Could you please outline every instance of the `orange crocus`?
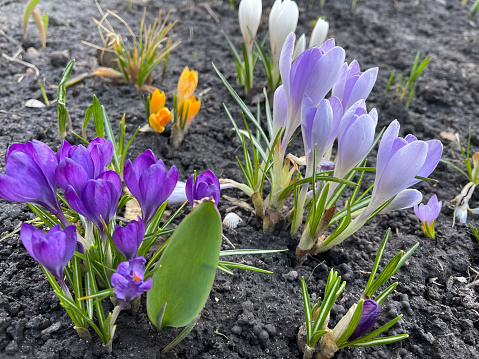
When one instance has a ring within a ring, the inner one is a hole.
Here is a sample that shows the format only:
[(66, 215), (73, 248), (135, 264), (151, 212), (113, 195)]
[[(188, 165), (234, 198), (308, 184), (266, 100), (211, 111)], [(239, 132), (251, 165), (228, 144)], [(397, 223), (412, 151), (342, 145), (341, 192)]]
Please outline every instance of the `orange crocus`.
[(183, 102), (183, 106), (182, 119), (186, 119), (185, 124), (186, 129), (190, 124), (191, 122), (197, 114), (199, 110), (201, 105), (201, 101), (197, 100), (194, 96), (191, 96), (191, 97)]
[(198, 80), (198, 72), (193, 70), (190, 71), (188, 67), (185, 67), (179, 78), (177, 89), (177, 108), (180, 113), (183, 102), (191, 98), (197, 86)]
[(157, 89), (156, 88), (150, 101), (150, 110), (149, 123), (152, 128), (157, 132), (162, 133), (165, 129), (165, 125), (171, 121), (172, 117), (171, 112), (165, 107), (165, 94)]

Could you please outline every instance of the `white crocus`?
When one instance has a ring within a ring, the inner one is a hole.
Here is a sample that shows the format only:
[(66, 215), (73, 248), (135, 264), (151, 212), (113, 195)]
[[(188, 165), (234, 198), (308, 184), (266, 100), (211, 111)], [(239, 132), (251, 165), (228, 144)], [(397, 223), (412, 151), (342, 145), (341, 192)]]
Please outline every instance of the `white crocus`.
[(293, 61), (303, 52), (306, 50), (306, 38), (305, 34), (302, 34), (297, 41), (294, 48), (293, 57)]
[(260, 23), (262, 12), (262, 0), (241, 0), (239, 7), (239, 22), (245, 45), (247, 50), (248, 56), (251, 56), (253, 44), (253, 40), (252, 36), (255, 37)]
[(309, 46), (309, 48), (316, 47), (320, 47), (325, 41), (327, 37), (329, 29), (329, 23), (325, 20), (319, 17), (314, 28), (311, 35)]
[(279, 76), (279, 60), (282, 49), (286, 39), (290, 33), (295, 31), (298, 22), (299, 14), (299, 10), (296, 2), (289, 0), (276, 0), (271, 9), (269, 17), (269, 28), (270, 44), (273, 57), (273, 62), (274, 82), (277, 83)]

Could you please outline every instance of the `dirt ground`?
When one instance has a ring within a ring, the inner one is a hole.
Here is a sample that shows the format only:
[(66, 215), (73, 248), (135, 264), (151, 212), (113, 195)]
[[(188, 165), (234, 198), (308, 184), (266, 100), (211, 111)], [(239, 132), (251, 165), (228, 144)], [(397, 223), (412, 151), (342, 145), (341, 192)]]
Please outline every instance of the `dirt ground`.
[[(405, 315), (387, 334), (408, 333), (410, 338), (388, 346), (342, 349), (335, 358), (479, 358), (478, 245), (465, 224), (452, 225), (453, 207), (449, 203), (468, 181), (459, 172), (441, 163), (432, 176), (438, 184), (422, 183), (415, 186), (425, 194), (426, 200), (434, 193), (445, 203), (436, 225), (437, 240), (424, 238), (412, 209), (377, 217), (351, 238), (326, 253), (299, 263), (294, 256), (295, 242), (286, 230), (267, 234), (258, 229), (250, 212), (236, 207), (223, 197), (218, 207), (222, 216), (232, 209), (245, 221), (235, 230), (225, 229), (225, 234), (237, 248), (290, 249), (282, 253), (235, 258), (244, 263), (272, 270), (270, 275), (236, 271), (234, 276), (218, 273), (209, 299), (198, 323), (189, 336), (166, 356), (159, 353), (179, 331), (170, 328), (159, 333), (148, 323), (144, 297), (137, 317), (124, 313), (120, 316), (111, 355), (106, 354), (98, 337), (90, 344), (78, 338), (69, 319), (38, 266), (24, 249), (17, 234), (0, 241), (0, 358), (147, 358), (302, 358), (295, 341), (303, 317), (300, 280), (303, 275), (313, 296), (322, 296), (328, 271), (334, 267), (347, 282), (346, 290), (331, 312), (333, 324), (357, 300), (365, 285), (380, 240), (388, 227), (393, 229), (384, 260), (420, 241), (420, 246), (411, 259), (394, 277), (400, 284), (382, 308), (379, 323), (383, 324), (400, 313)], [(347, 62), (357, 59), (363, 70), (377, 65), (380, 69), (376, 85), (368, 100), (368, 107), (379, 109), (379, 129), (397, 118), (401, 125), (401, 135), (411, 133), (424, 140), (441, 139), (444, 145), (444, 158), (456, 162), (460, 155), (458, 143), (440, 138), (441, 130), (467, 136), (468, 127), (472, 127), (472, 151), (479, 150), (479, 20), (470, 20), (460, 0), (359, 0), (355, 11), (351, 10), (350, 0), (328, 0), (321, 10), (318, 1), (299, 0), (300, 16), (297, 34), (311, 34), (310, 21), (322, 15), (330, 22), (330, 36), (346, 50)], [(241, 181), (242, 177), (235, 158), (241, 151), (222, 106), (223, 102), (240, 123), (240, 112), (211, 66), (212, 61), (235, 84), (234, 60), (219, 30), (224, 30), (237, 46), (242, 42), (236, 12), (230, 9), (228, 1), (134, 1), (131, 12), (126, 11), (126, 0), (101, 0), (101, 7), (117, 11), (137, 32), (143, 9), (147, 8), (147, 22), (151, 22), (160, 8), (178, 22), (171, 33), (183, 43), (171, 54), (165, 79), (160, 83), (158, 71), (152, 84), (165, 91), (170, 105), (177, 80), (185, 65), (199, 72), (198, 93), (204, 91), (201, 109), (179, 151), (169, 145), (169, 129), (162, 134), (139, 133), (128, 155), (132, 159), (150, 147), (168, 166), (177, 165), (182, 181), (194, 171), (212, 170), (220, 177)], [(22, 16), (27, 1), (0, 0), (0, 52), (11, 57), (21, 48), (20, 59), (36, 66), (40, 74), (19, 63), (0, 57), (0, 155), (2, 159), (9, 144), (37, 139), (55, 148), (58, 144), (56, 107), (30, 108), (23, 106), (28, 99), (42, 100), (38, 82), (58, 83), (65, 65), (72, 59), (76, 59), (73, 76), (90, 71), (97, 66), (96, 50), (83, 44), (81, 40), (100, 45), (100, 39), (91, 17), (100, 18), (94, 1), (40, 1), (39, 8), (50, 16), (47, 47), (43, 51), (33, 22), (29, 23), (27, 40), (22, 39)], [(75, 131), (80, 133), (85, 112), (94, 93), (105, 107), (114, 127), (126, 113), (128, 135), (147, 123), (140, 94), (131, 87), (91, 77), (67, 89), (67, 103)], [(394, 92), (384, 93), (391, 70), (408, 73), (417, 51), (433, 59), (419, 80), (415, 96), (409, 109), (395, 98)], [(0, 201), (0, 237), (10, 233), (24, 221), (34, 217), (25, 205)], [(259, 38), (265, 36), (271, 0), (264, 0)], [(266, 80), (259, 65), (255, 77), (258, 94)], [(240, 191), (227, 190), (226, 195), (249, 201)], [(478, 216), (470, 215), (469, 223), (479, 226)], [(56, 98), (55, 90), (46, 86), (50, 100)], [(299, 150), (302, 145), (298, 137), (291, 150)], [(264, 329), (269, 336), (257, 334)], [(472, 201), (476, 208), (477, 195)]]

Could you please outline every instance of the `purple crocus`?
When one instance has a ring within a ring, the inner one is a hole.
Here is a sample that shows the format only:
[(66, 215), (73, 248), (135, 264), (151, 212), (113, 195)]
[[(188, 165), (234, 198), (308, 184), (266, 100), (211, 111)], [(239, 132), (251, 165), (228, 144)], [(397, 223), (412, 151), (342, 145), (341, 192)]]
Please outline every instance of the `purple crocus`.
[(364, 302), (361, 316), (359, 321), (352, 335), (348, 338), (348, 342), (354, 340), (367, 334), (374, 326), (377, 321), (379, 313), (379, 306), (377, 302), (371, 299), (366, 299)]
[(280, 71), (285, 95), (287, 102), (287, 118), (285, 126), (285, 133), (283, 138), (281, 150), (284, 155), (287, 145), (293, 133), (301, 125), (301, 112), (304, 95), (309, 97), (313, 106), (318, 106), (320, 102), (331, 89), (338, 78), (345, 58), (345, 53), (343, 49), (336, 46), (333, 39), (328, 40), (320, 47), (314, 47), (303, 52), (292, 64), (292, 60), (295, 38), (294, 33), (290, 33), (285, 42), (280, 57)]
[(114, 289), (114, 292), (117, 298), (123, 300), (124, 305), (131, 300), (139, 296), (150, 289), (152, 285), (152, 279), (148, 278), (145, 282), (144, 279), (145, 265), (146, 261), (144, 257), (137, 257), (129, 261), (123, 262), (118, 265), (116, 273), (113, 274), (111, 278), (111, 283)]
[(138, 249), (142, 242), (144, 238), (145, 232), (145, 226), (143, 222), (139, 216), (137, 220), (130, 221), (125, 227), (116, 225), (112, 237), (115, 246), (118, 250), (127, 260), (131, 260), (137, 256)]
[(431, 238), (435, 238), (435, 231), (434, 229), (435, 221), (439, 214), (441, 210), (443, 201), (439, 202), (435, 193), (429, 200), (426, 205), (422, 204), (422, 203), (414, 207), (414, 211), (416, 215), (422, 223), (421, 228), (425, 235)]
[(163, 161), (158, 159), (151, 150), (146, 150), (144, 153), (137, 157), (133, 163), (129, 160), (126, 161), (124, 169), (124, 177), (125, 183), (133, 196), (137, 199), (141, 207), (143, 220), (145, 224), (149, 223), (162, 203), (165, 202), (172, 193), (178, 180), (178, 170), (174, 165), (167, 171)]
[(89, 179), (96, 179), (104, 172), (108, 170), (108, 166), (111, 161), (113, 153), (113, 146), (111, 141), (96, 137), (86, 148), (82, 145), (72, 146), (64, 140), (57, 152), (57, 156), (59, 164), (56, 170), (56, 178), (60, 187), (65, 190), (71, 185), (77, 193), (80, 191)]
[(187, 181), (185, 186), (186, 196), (191, 206), (194, 206), (194, 202), (200, 200), (204, 198), (213, 197), (215, 205), (217, 206), (219, 202), (220, 198), (220, 185), (219, 180), (215, 174), (212, 171), (208, 170), (197, 176), (195, 181), (194, 174), (190, 175)]
[(64, 283), (63, 276), (63, 272), (66, 266), (73, 256), (76, 247), (77, 241), (76, 227), (72, 225), (66, 227), (63, 231), (60, 224), (51, 228), (47, 234), (28, 223), (23, 223), (21, 227), (20, 235), (22, 242), (29, 254), (55, 277), (63, 287)]
[(67, 201), (74, 211), (92, 220), (103, 236), (106, 232), (103, 221), (107, 226), (114, 216), (118, 207), (118, 202), (120, 198), (122, 190), (121, 180), (118, 174), (114, 171), (108, 170), (99, 175), (96, 179), (87, 180), (86, 184), (79, 191), (71, 185), (66, 188), (65, 197)]
[(348, 108), (358, 101), (367, 99), (377, 79), (378, 69), (377, 67), (369, 69), (365, 72), (361, 72), (357, 61), (353, 60), (349, 66), (346, 62), (342, 65), (341, 72), (338, 79), (332, 89), (332, 96), (335, 96), (339, 98), (342, 104), (345, 113), (348, 109)]
[(421, 193), (415, 189), (405, 189), (397, 194), (394, 198), (379, 214), (386, 214), (392, 211), (397, 210), (401, 210), (413, 207), (420, 203), (423, 197)]
[(8, 147), (5, 157), (5, 163), (6, 174), (0, 174), (0, 197), (13, 202), (29, 203), (42, 206), (58, 217), (64, 225), (68, 225), (68, 222), (64, 216), (57, 199), (55, 171), (58, 164), (55, 154), (48, 146), (41, 142), (35, 140), (24, 144), (15, 143)]

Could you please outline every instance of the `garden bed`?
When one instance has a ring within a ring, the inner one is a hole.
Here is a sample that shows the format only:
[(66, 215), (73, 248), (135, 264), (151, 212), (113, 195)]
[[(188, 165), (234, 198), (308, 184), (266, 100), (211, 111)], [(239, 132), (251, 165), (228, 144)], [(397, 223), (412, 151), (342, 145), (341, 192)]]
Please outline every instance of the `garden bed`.
[[(299, 263), (294, 254), (296, 243), (285, 230), (267, 234), (258, 228), (253, 214), (223, 197), (218, 207), (222, 216), (232, 210), (244, 220), (236, 230), (225, 229), (224, 233), (236, 248), (285, 249), (290, 251), (268, 255), (244, 256), (239, 261), (273, 271), (271, 275), (235, 270), (235, 276), (218, 273), (200, 320), (188, 337), (163, 358), (302, 358), (296, 343), (298, 329), (304, 319), (300, 282), (303, 275), (313, 296), (322, 296), (329, 269), (335, 268), (347, 283), (346, 290), (333, 308), (331, 320), (335, 322), (359, 297), (366, 283), (380, 240), (388, 228), (393, 228), (385, 256), (388, 261), (398, 250), (406, 250), (419, 241), (420, 245), (410, 260), (394, 277), (400, 284), (382, 308), (379, 322), (384, 323), (401, 313), (405, 315), (387, 334), (408, 333), (410, 338), (391, 345), (368, 348), (348, 348), (337, 353), (336, 358), (479, 358), (479, 250), (468, 226), (457, 222), (452, 228), (453, 207), (449, 203), (467, 182), (467, 178), (441, 162), (431, 176), (437, 183), (423, 182), (415, 186), (429, 198), (434, 192), (445, 205), (436, 223), (437, 240), (425, 238), (411, 209), (377, 217), (350, 238), (327, 252)], [(322, 10), (316, 0), (310, 9), (306, 0), (301, 0), (298, 33), (311, 34), (310, 21), (323, 14), (330, 23), (330, 36), (347, 51), (346, 61), (357, 59), (363, 69), (378, 66), (380, 70), (376, 85), (368, 99), (368, 108), (376, 107), (379, 113), (378, 129), (398, 118), (402, 134), (412, 133), (422, 140), (439, 139), (445, 144), (443, 158), (455, 161), (461, 158), (458, 143), (440, 137), (440, 131), (460, 134), (465, 142), (468, 128), (472, 126), (472, 151), (479, 149), (479, 21), (467, 19), (468, 13), (459, 0), (359, 1), (355, 10), (351, 9), (349, 0), (328, 1)], [(236, 46), (242, 42), (236, 11), (231, 11), (227, 0), (194, 2), (152, 0), (147, 4), (134, 0), (131, 12), (126, 12), (126, 0), (100, 1), (104, 9), (117, 10), (136, 32), (139, 28), (143, 7), (147, 6), (147, 23), (151, 22), (160, 8), (178, 22), (171, 32), (182, 44), (172, 52), (164, 81), (155, 73), (153, 84), (166, 92), (169, 105), (181, 71), (186, 66), (199, 71), (198, 92), (203, 92), (202, 106), (181, 147), (175, 151), (169, 144), (169, 129), (163, 133), (140, 132), (131, 146), (129, 157), (134, 158), (150, 147), (168, 166), (176, 165), (183, 181), (194, 171), (213, 170), (220, 178), (243, 179), (236, 161), (242, 150), (223, 108), (224, 102), (239, 124), (242, 120), (238, 108), (214, 71), (212, 62), (235, 84), (235, 68), (232, 55), (220, 31), (224, 30)], [(93, 1), (41, 1), (40, 8), (50, 16), (47, 47), (42, 51), (34, 23), (29, 24), (27, 40), (23, 40), (21, 24), (25, 2), (0, 0), (0, 52), (12, 57), (21, 46), (21, 59), (38, 67), (39, 76), (22, 64), (0, 57), (0, 158), (11, 143), (41, 140), (53, 148), (58, 146), (56, 105), (38, 109), (23, 106), (28, 99), (42, 100), (38, 80), (57, 85), (68, 60), (76, 58), (73, 76), (90, 71), (97, 66), (96, 50), (83, 44), (81, 40), (101, 44), (92, 17), (100, 18)], [(160, 352), (179, 332), (171, 328), (158, 333), (149, 323), (143, 298), (138, 316), (120, 315), (111, 355), (106, 353), (97, 337), (90, 344), (80, 339), (37, 263), (27, 254), (17, 234), (0, 241), (0, 357), (71, 358), (112, 357), (160, 357)], [(125, 112), (128, 136), (147, 123), (140, 93), (125, 84), (113, 84), (102, 78), (91, 77), (67, 89), (67, 104), (75, 131), (80, 133), (85, 112), (95, 94), (106, 109), (115, 129)], [(383, 93), (391, 71), (408, 73), (417, 51), (433, 59), (419, 80), (415, 96), (409, 108), (397, 100), (393, 92)], [(34, 217), (26, 205), (0, 200), (0, 237), (18, 228), (21, 223)], [(268, 10), (273, 1), (264, 1), (259, 37), (265, 36)], [(261, 68), (257, 66), (255, 80), (258, 94), (266, 83)], [(239, 190), (230, 189), (222, 194), (251, 203)], [(245, 101), (250, 104), (261, 99), (261, 95), (253, 95)], [(46, 87), (50, 100), (56, 98), (56, 90)], [(470, 215), (469, 223), (479, 226), (478, 216)], [(297, 138), (290, 150), (301, 149), (301, 140)], [(222, 249), (231, 249), (230, 244), (223, 242)], [(94, 135), (92, 126), (88, 132), (90, 140)], [(234, 84), (236, 91), (243, 95), (242, 89)], [(79, 141), (69, 134), (71, 142)]]

